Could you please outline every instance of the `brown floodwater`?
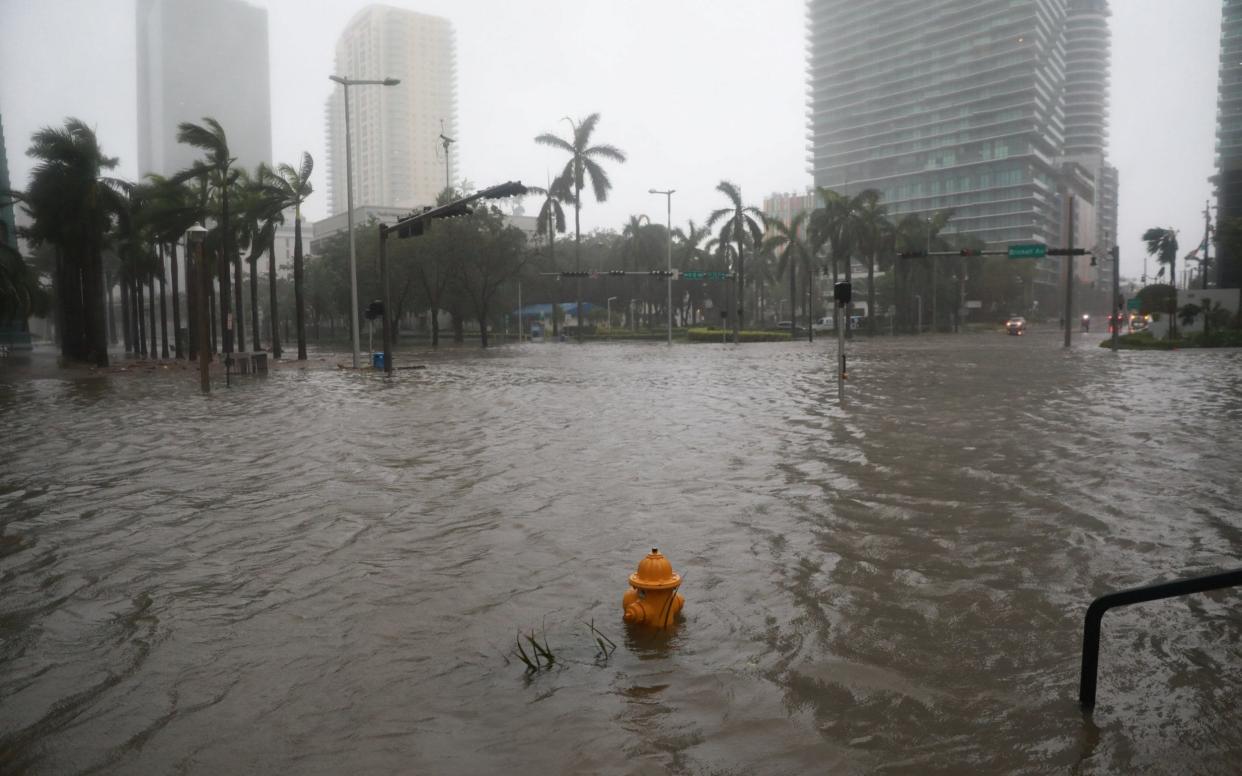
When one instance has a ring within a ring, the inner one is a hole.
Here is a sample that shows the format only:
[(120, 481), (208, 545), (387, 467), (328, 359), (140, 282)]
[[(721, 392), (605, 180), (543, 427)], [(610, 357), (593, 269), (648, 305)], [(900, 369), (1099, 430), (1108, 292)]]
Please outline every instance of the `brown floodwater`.
[[(1242, 748), (1242, 594), (1227, 591), (1129, 607), (1105, 616), (1098, 707), (1088, 718), (1076, 704), (1083, 611), (1094, 596), (1136, 584), (1242, 566), (1242, 352), (1109, 352), (1084, 339), (1065, 352), (1055, 332), (862, 340), (853, 343), (847, 404), (837, 405), (832, 341), (763, 345), (539, 344), (405, 356), (429, 367), (388, 381), (371, 372), (282, 370), (200, 396), (192, 373), (39, 378), (0, 371), (0, 773), (599, 774), (1000, 773), (1236, 773)], [(619, 606), (629, 575), (650, 547), (659, 547), (684, 577), (684, 620), (666, 634), (626, 629)], [(534, 632), (555, 654), (553, 668), (529, 675), (513, 654), (517, 634)], [(589, 621), (618, 646), (600, 659)]]

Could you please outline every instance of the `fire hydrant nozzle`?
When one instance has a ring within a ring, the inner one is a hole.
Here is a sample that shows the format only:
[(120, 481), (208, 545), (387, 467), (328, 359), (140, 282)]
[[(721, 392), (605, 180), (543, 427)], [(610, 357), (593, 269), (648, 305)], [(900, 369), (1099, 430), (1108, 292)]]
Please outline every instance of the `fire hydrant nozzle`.
[(643, 623), (658, 627), (665, 627), (672, 624), (684, 604), (684, 598), (676, 592), (681, 583), (681, 576), (673, 572), (671, 563), (654, 547), (651, 552), (639, 563), (636, 573), (629, 575), (630, 588), (623, 597), (624, 621), (632, 623)]

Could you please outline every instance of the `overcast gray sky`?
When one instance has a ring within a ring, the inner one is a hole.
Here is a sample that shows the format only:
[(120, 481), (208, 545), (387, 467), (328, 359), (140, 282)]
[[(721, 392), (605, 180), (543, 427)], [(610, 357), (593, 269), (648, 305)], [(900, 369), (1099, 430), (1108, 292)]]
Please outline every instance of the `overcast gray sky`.
[[(457, 31), (460, 173), (480, 186), (513, 178), (539, 185), (564, 162), (555, 152), (533, 144), (535, 134), (569, 129), (560, 117), (602, 113), (597, 139), (623, 148), (630, 161), (611, 167), (614, 190), (608, 202), (583, 206), (583, 228), (619, 227), (630, 214), (643, 213), (664, 221), (664, 199), (647, 193), (649, 188), (674, 188), (673, 220), (701, 222), (721, 201), (714, 187), (723, 177), (737, 182), (756, 207), (772, 191), (802, 191), (809, 184), (806, 139), (804, 4), (801, 0), (769, 0), (761, 4), (731, 0), (525, 0), (394, 0), (388, 4), (448, 17)], [(1214, 154), (1221, 0), (1113, 0), (1111, 157), (1120, 170), (1120, 229), (1124, 276), (1142, 273), (1142, 231), (1153, 225), (1179, 229), (1183, 255), (1200, 242)], [(0, 0), (0, 105), (13, 185), (24, 187), (31, 165), (25, 154), (32, 131), (74, 115), (94, 125), (106, 152), (121, 157), (120, 176), (136, 176), (134, 0)], [(326, 215), (324, 107), (338, 34), (366, 0), (252, 0), (269, 10), (273, 144), (276, 161), (295, 162), (304, 149), (316, 157), (317, 169), (310, 218)]]

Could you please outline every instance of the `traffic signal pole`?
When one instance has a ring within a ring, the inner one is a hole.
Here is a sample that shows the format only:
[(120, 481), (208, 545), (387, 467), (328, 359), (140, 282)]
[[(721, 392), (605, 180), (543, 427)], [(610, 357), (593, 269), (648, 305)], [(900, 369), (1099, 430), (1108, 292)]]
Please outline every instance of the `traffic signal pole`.
[(1112, 352), (1116, 352), (1118, 348), (1119, 331), (1121, 323), (1122, 307), (1119, 280), (1119, 249), (1118, 245), (1113, 245), (1110, 252), (1113, 260), (1113, 309), (1111, 345)]
[(1073, 252), (1074, 230), (1075, 197), (1071, 194), (1068, 201), (1068, 253), (1065, 257), (1066, 265), (1065, 275), (1066, 281), (1066, 292), (1064, 314), (1064, 348), (1071, 348), (1071, 338), (1073, 311), (1073, 268), (1075, 256)]
[(385, 375), (391, 376), (394, 368), (392, 350), (392, 341), (389, 317), (390, 306), (386, 243), (387, 239), (388, 227), (380, 223), (379, 258), (383, 307), (382, 316), (382, 343)]

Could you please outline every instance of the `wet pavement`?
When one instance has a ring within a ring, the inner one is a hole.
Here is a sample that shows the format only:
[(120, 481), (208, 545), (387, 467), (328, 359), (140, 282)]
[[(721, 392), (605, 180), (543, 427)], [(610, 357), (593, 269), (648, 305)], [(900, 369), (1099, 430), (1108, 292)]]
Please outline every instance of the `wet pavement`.
[[(201, 396), (190, 372), (40, 378), (0, 365), (0, 773), (1065, 773), (1235, 773), (1242, 744), (1242, 595), (1233, 590), (1117, 610), (1104, 617), (1098, 708), (1088, 719), (1076, 705), (1083, 611), (1092, 597), (1126, 586), (1242, 566), (1242, 354), (1237, 351), (1107, 352), (1091, 334), (1067, 352), (1054, 331), (1020, 337), (986, 334), (854, 341), (846, 406), (837, 405), (832, 342), (750, 345), (538, 344), (404, 356), (429, 367), (388, 381), (371, 372), (284, 369)], [(684, 577), (685, 618), (671, 633), (652, 634), (622, 626), (620, 602), (627, 577), (650, 547), (659, 547)], [(511, 654), (517, 634), (534, 632), (553, 650), (554, 668), (530, 676)], [(605, 661), (585, 623), (592, 621), (619, 646)]]

